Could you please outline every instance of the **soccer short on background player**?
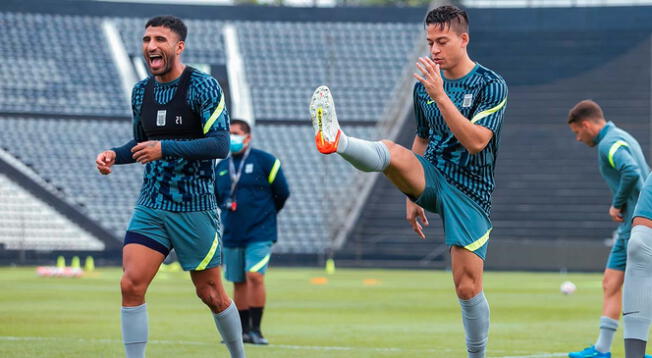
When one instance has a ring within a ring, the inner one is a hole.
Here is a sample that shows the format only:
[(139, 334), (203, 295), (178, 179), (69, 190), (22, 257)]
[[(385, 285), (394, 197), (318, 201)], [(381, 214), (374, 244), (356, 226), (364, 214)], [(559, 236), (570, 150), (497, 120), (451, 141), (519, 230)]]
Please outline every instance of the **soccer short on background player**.
[(223, 251), (226, 268), (225, 275), (226, 279), (232, 282), (242, 282), (246, 281), (246, 272), (257, 272), (261, 274), (265, 274), (270, 259), (273, 242), (267, 241), (249, 243), (246, 247), (230, 248), (225, 247)]

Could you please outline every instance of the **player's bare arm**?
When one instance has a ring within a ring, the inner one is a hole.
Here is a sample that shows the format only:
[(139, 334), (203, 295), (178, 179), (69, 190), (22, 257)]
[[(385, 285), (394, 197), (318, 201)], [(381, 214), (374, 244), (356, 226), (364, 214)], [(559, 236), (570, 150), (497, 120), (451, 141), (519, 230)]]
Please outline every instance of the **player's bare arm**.
[(485, 127), (471, 123), (468, 118), (463, 116), (445, 92), (444, 88), (439, 65), (427, 57), (421, 57), (416, 65), (422, 75), (416, 73), (413, 75), (417, 80), (423, 84), (428, 94), (435, 102), (448, 126), (453, 134), (457, 139), (467, 150), (470, 154), (476, 154), (482, 151), (487, 145), (493, 136), (493, 132), (489, 129)]
[(146, 164), (146, 163), (161, 159), (163, 155), (162, 154), (161, 141), (146, 141), (138, 144), (131, 149), (133, 159), (142, 164)]
[(99, 172), (103, 175), (107, 175), (112, 172), (111, 167), (115, 164), (116, 153), (112, 150), (107, 150), (102, 152), (97, 156), (96, 161), (96, 166)]
[[(428, 221), (425, 214), (425, 210), (412, 201), (408, 198), (406, 198), (406, 219), (410, 224), (415, 232), (418, 234), (421, 239), (426, 239), (425, 235), (423, 232), (423, 227), (429, 225)], [(422, 155), (424, 154), (427, 147), (428, 143), (427, 139), (422, 138), (416, 135), (412, 147), (412, 152)], [(419, 224), (418, 218), (421, 222)]]

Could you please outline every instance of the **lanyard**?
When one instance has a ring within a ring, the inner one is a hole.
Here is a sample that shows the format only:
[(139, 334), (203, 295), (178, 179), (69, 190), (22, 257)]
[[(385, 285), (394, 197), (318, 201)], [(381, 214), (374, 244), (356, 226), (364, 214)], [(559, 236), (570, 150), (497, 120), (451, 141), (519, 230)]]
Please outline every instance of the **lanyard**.
[(231, 180), (231, 185), (230, 196), (233, 197), (237, 185), (241, 177), (242, 171), (244, 167), (245, 162), (249, 155), (251, 147), (249, 147), (245, 152), (242, 158), (238, 168), (237, 173), (236, 171), (232, 156), (229, 156), (229, 172)]

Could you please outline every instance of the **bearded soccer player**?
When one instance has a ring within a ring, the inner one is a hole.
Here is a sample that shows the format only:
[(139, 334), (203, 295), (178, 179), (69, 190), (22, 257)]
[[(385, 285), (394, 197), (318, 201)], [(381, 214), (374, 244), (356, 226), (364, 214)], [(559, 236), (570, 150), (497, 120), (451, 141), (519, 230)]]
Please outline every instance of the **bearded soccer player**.
[(451, 248), (453, 279), (461, 307), (468, 358), (481, 358), (486, 356), (489, 325), (489, 306), (483, 291), (482, 280), (485, 255), (492, 226), (489, 218), (491, 195), (494, 188), (493, 176), (501, 129), (507, 98), (506, 82), (496, 73), (470, 59), (466, 49), (469, 43), (467, 12), (452, 6), (441, 6), (429, 12), (424, 22), (430, 57), (420, 58), (416, 65), (420, 73), (413, 76), (418, 80), (414, 88), (414, 107), (417, 123), (417, 132), (411, 150), (387, 140), (373, 142), (347, 136), (339, 127), (331, 94), (326, 86), (319, 87), (314, 93), (310, 108), (317, 148), (322, 154), (337, 153), (359, 170), (367, 172), (383, 172), (392, 183), (407, 196), (406, 205), (407, 219), (417, 234), (425, 239), (421, 225), (428, 225), (424, 210), (440, 214), (444, 223), (445, 241)]
[(145, 294), (159, 267), (171, 249), (175, 249), (183, 269), (189, 271), (198, 296), (211, 309), (215, 323), (233, 358), (245, 357), (238, 310), (223, 288), (220, 269), (221, 253), (221, 229), (214, 193), (214, 159), (226, 157), (229, 152), (229, 119), (222, 90), (213, 77), (183, 64), (180, 57), (184, 50), (187, 28), (180, 19), (170, 16), (154, 17), (147, 22), (142, 42), (143, 54), (152, 76), (136, 84), (132, 93), (133, 127), (134, 139), (122, 146), (100, 153), (95, 161), (101, 174), (111, 174), (113, 164), (141, 163), (145, 165), (143, 186), (125, 236), (123, 249), (122, 304), (121, 316), (122, 334), (127, 358), (144, 358), (148, 334), (148, 320)]
[(603, 306), (598, 339), (595, 344), (581, 351), (568, 353), (570, 358), (609, 358), (613, 339), (618, 326), (621, 309), (622, 288), (626, 269), (630, 265), (628, 254), (628, 242), (630, 238), (632, 216), (643, 184), (650, 171), (639, 143), (628, 133), (619, 128), (612, 121), (607, 121), (601, 108), (595, 101), (585, 100), (576, 104), (569, 112), (568, 123), (577, 140), (591, 147), (597, 147), (599, 170), (612, 192), (612, 200), (609, 213), (613, 221), (620, 223), (617, 232), (617, 238), (610, 253), (603, 276)]

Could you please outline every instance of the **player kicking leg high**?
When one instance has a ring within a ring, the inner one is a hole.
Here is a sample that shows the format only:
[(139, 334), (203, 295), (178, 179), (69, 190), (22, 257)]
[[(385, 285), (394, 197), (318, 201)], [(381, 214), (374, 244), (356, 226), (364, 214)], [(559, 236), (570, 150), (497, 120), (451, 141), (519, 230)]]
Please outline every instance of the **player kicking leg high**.
[(507, 87), (503, 79), (494, 72), (472, 61), (466, 52), (469, 41), (467, 13), (453, 6), (443, 6), (430, 11), (425, 20), (427, 40), (430, 48), (430, 58), (421, 58), (416, 66), (422, 74), (413, 75), (419, 81), (414, 88), (414, 105), (417, 122), (417, 133), (411, 150), (387, 140), (373, 142), (347, 136), (339, 126), (330, 90), (324, 86), (318, 88), (313, 95), (310, 107), (317, 149), (324, 154), (337, 153), (359, 170), (383, 172), (388, 179), (409, 198), (406, 202), (407, 219), (417, 234), (425, 239), (421, 225), (428, 225), (424, 209), (440, 214), (444, 222), (446, 243), (451, 246), (453, 277), (462, 312), (469, 358), (484, 358), (488, 340), (489, 318), (489, 306), (482, 289), (482, 274), (491, 225), (489, 218), (491, 194), (494, 187), (493, 175), (500, 131), (507, 98)]

